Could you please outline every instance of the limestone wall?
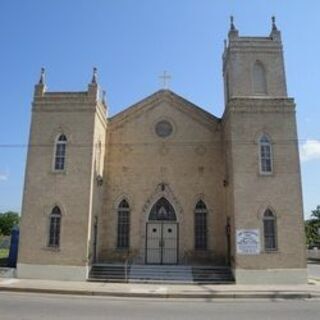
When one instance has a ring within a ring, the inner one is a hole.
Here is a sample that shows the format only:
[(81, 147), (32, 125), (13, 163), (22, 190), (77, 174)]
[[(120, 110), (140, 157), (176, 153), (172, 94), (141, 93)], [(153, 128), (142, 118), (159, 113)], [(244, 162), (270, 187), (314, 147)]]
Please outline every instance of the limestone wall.
[[(260, 255), (236, 255), (236, 268), (243, 269), (288, 268), (305, 268), (304, 232), (303, 228), (301, 182), (294, 107), (293, 101), (289, 99), (269, 99), (233, 99), (230, 104), (228, 114), (232, 135), (233, 188), (235, 225), (236, 229), (260, 229), (262, 251)], [(273, 252), (264, 252), (263, 226), (262, 215), (269, 207), (276, 216), (278, 249)], [(258, 140), (262, 133), (267, 133), (272, 142), (273, 156), (273, 172), (269, 175), (262, 175), (259, 170), (259, 149)]]
[[(93, 155), (93, 141), (96, 112), (96, 96), (86, 92), (76, 93), (53, 93), (49, 92), (35, 97), (33, 108), (25, 182), (22, 212), (21, 231), (21, 237), (18, 264), (63, 265), (81, 266), (87, 264), (88, 228), (92, 203)], [(48, 248), (49, 224), (49, 218), (52, 208), (58, 204), (62, 212), (60, 248)], [(53, 169), (54, 159), (54, 143), (57, 135), (64, 133), (68, 138), (66, 156), (65, 171), (58, 172)]]
[[(100, 260), (118, 259), (128, 253), (116, 250), (117, 230), (117, 207), (121, 199), (125, 198), (129, 201), (131, 211), (130, 244), (130, 250), (136, 262), (143, 263), (145, 258), (145, 240), (146, 224), (150, 210), (154, 202), (162, 196), (166, 196), (176, 210), (179, 224), (179, 259), (181, 263), (191, 260), (198, 256), (194, 251), (194, 211), (196, 203), (200, 198), (204, 200), (208, 208), (208, 252), (212, 259), (225, 260), (226, 250), (226, 240), (224, 232), (225, 222), (224, 192), (223, 183), (225, 169), (222, 158), (221, 129), (218, 119), (194, 108), (189, 106), (186, 102), (178, 99), (168, 92), (161, 92), (142, 106), (135, 106), (133, 111), (111, 119), (107, 133), (108, 137), (106, 164), (106, 201), (99, 233)], [(165, 118), (173, 124), (173, 132), (171, 136), (164, 139), (157, 136), (154, 130), (156, 122)], [(164, 183), (167, 187), (163, 192), (159, 191), (159, 183)]]

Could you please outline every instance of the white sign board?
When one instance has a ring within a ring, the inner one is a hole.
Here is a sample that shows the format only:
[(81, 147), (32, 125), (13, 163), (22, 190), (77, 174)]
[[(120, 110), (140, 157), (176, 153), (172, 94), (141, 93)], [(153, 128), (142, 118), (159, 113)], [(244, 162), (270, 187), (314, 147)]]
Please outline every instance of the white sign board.
[(260, 254), (260, 234), (259, 229), (241, 229), (236, 231), (236, 236), (237, 250), (237, 254), (248, 255), (256, 255)]

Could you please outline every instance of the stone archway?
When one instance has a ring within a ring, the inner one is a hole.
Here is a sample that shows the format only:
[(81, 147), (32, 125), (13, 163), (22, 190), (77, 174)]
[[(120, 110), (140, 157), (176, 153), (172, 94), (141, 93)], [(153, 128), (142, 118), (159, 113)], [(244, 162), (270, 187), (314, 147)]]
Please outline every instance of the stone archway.
[[(173, 208), (175, 213), (176, 218), (176, 222), (179, 227), (178, 232), (179, 239), (182, 235), (184, 231), (183, 216), (183, 209), (179, 201), (171, 189), (170, 184), (163, 182), (158, 184), (154, 190), (146, 200), (142, 208), (142, 212), (140, 220), (140, 251), (139, 258), (135, 260), (139, 263), (146, 263), (146, 253), (147, 231), (147, 224), (152, 221), (149, 221), (150, 212), (157, 201), (162, 198), (167, 199)], [(178, 254), (177, 263), (183, 260), (184, 244), (180, 241), (178, 241), (179, 248), (178, 249)]]
[(148, 221), (146, 224), (146, 250), (145, 248), (146, 255), (145, 260), (147, 264), (177, 264), (178, 260), (178, 225), (174, 208), (171, 204), (165, 197), (161, 197), (152, 207), (150, 211)]

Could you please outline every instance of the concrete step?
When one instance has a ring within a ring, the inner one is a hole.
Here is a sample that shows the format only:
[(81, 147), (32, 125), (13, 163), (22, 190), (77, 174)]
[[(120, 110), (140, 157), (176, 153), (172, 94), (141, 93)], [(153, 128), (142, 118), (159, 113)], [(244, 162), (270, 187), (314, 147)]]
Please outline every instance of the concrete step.
[(205, 283), (224, 284), (233, 283), (233, 278), (230, 269), (226, 267), (216, 266), (199, 266), (177, 265), (136, 265), (132, 264), (127, 266), (127, 273), (125, 264), (97, 264), (92, 267), (90, 274), (89, 281), (112, 282), (161, 283)]

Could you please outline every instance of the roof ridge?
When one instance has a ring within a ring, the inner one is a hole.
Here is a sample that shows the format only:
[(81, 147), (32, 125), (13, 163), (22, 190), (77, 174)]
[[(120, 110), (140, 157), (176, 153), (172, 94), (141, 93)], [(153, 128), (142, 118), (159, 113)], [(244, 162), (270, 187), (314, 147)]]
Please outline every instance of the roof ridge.
[(148, 96), (138, 101), (130, 106), (126, 108), (109, 118), (110, 121), (117, 119), (126, 114), (130, 115), (132, 111), (138, 107), (142, 108), (153, 100), (157, 99), (156, 98), (160, 99), (165, 95), (170, 96), (179, 100), (191, 107), (199, 111), (207, 117), (213, 120), (217, 120), (221, 119), (209, 112), (183, 97), (173, 91), (169, 89), (160, 89)]

